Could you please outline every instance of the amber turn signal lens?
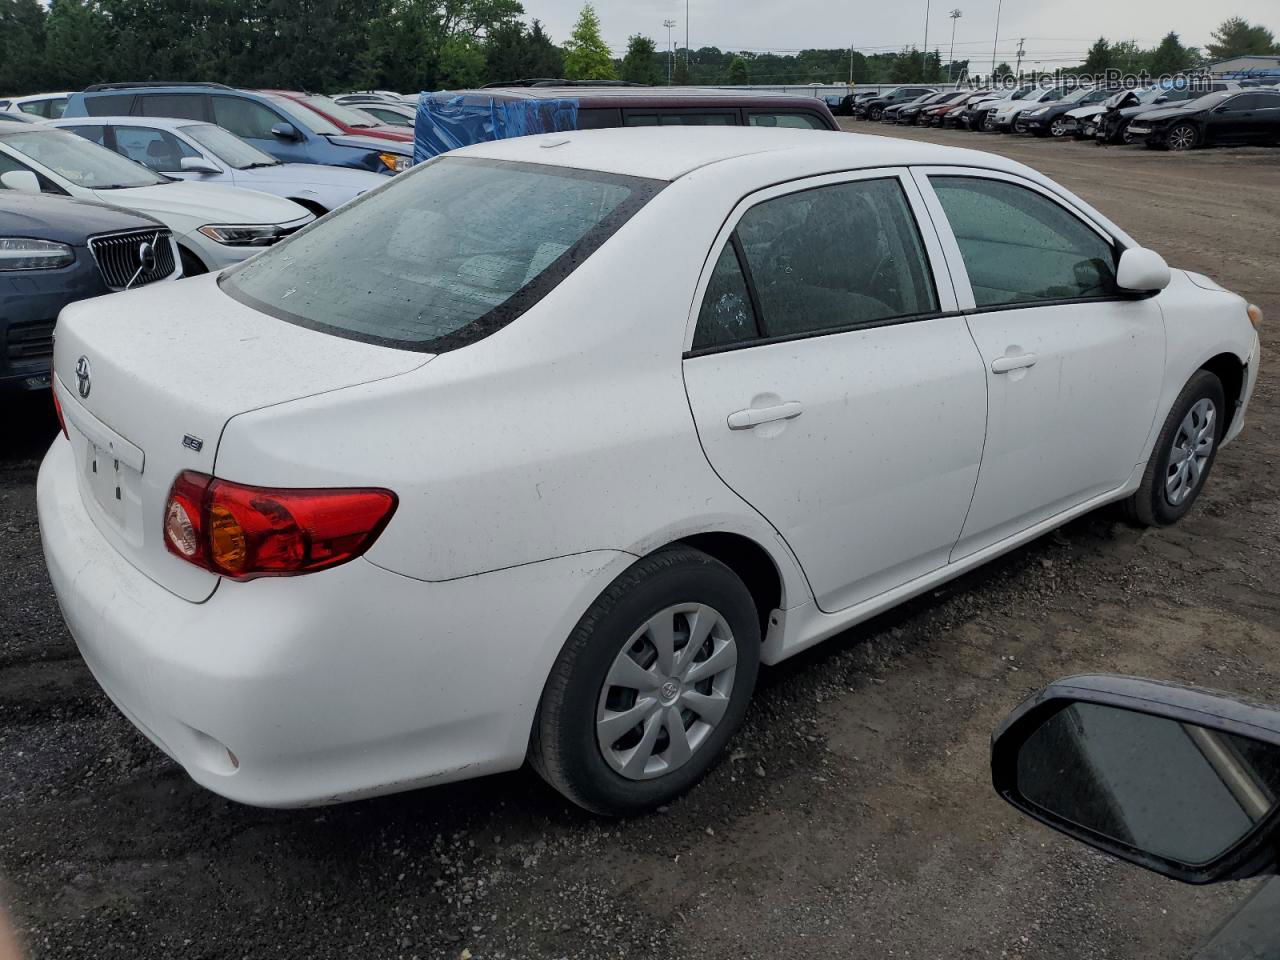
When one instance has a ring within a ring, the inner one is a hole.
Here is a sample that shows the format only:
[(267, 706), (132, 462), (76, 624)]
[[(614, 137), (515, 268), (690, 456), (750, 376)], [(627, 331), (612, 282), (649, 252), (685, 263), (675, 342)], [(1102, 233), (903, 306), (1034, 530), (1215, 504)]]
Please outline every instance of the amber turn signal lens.
[(1252, 325), (1255, 330), (1260, 330), (1263, 320), (1263, 313), (1260, 307), (1254, 304), (1249, 304), (1247, 308), (1247, 314)]

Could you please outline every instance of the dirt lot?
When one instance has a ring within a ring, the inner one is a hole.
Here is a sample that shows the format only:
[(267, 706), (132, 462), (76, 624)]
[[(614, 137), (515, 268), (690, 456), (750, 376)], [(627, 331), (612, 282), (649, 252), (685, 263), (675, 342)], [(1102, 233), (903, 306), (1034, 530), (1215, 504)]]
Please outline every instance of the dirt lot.
[[(1026, 693), (1058, 676), (1085, 670), (1115, 670), (1201, 683), (1262, 697), (1280, 697), (1279, 370), (1273, 345), (1265, 360), (1248, 429), (1220, 458), (1209, 488), (1189, 518), (1174, 530), (1140, 532), (1102, 514), (1085, 518), (984, 570), (765, 674), (733, 756), (694, 794), (656, 815), (623, 823), (598, 821), (568, 807), (529, 772), (319, 811), (273, 812), (235, 806), (199, 789), (127, 724), (96, 689), (62, 625), (41, 561), (32, 489), (39, 455), (55, 428), (42, 403), (6, 407), (0, 487), (0, 868), (29, 947), (37, 957), (377, 957), (697, 957), (1132, 958), (1185, 956), (1250, 889), (1248, 884), (1206, 891), (1175, 885), (1070, 844), (1009, 810), (990, 790), (985, 756), (991, 729)], [(1057, 177), (1179, 265), (1202, 271), (1262, 304), (1272, 321), (1264, 340), (1280, 329), (1280, 150), (1211, 151), (1179, 156), (977, 134), (903, 133), (1004, 152)]]

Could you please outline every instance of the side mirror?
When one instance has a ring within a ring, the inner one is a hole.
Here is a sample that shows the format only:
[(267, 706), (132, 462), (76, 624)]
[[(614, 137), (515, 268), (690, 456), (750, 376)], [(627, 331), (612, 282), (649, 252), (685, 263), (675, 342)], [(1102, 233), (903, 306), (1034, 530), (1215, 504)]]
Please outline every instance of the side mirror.
[(1095, 675), (1068, 678), (1054, 683), (1018, 707), (993, 735), (991, 760), (993, 784), (998, 793), (1021, 812), (1081, 842), (1165, 876), (1197, 885), (1275, 873), (1280, 815), (1280, 710), (1239, 701), (1219, 693), (1125, 676)]
[(41, 190), (39, 179), (35, 173), (25, 170), (9, 171), (0, 174), (0, 182), (5, 188), (25, 193), (40, 194)]
[(186, 172), (205, 174), (217, 174), (222, 172), (219, 168), (210, 161), (202, 157), (182, 157), (180, 160), (180, 170)]
[(1152, 102), (1157, 103), (1163, 103), (1169, 100), (1167, 95), (1160, 95)]
[(289, 140), (300, 140), (301, 136), (298, 130), (291, 123), (276, 123), (271, 128), (272, 135), (280, 139)]
[(1153, 250), (1135, 247), (1127, 249), (1122, 253), (1116, 272), (1116, 281), (1120, 289), (1133, 293), (1153, 293), (1164, 289), (1171, 281), (1170, 269), (1164, 259)]

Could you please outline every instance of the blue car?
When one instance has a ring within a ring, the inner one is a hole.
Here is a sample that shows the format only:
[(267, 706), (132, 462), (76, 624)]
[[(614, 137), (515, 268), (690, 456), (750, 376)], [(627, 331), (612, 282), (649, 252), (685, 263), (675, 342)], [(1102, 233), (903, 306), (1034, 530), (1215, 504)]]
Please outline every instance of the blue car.
[(268, 93), (245, 91), (218, 83), (152, 83), (97, 84), (71, 96), (63, 117), (106, 116), (141, 116), (189, 119), (217, 124), (283, 163), (310, 163), (355, 168), (391, 175), (412, 165), (411, 150), (399, 143), (347, 134), (317, 113), (288, 98)]

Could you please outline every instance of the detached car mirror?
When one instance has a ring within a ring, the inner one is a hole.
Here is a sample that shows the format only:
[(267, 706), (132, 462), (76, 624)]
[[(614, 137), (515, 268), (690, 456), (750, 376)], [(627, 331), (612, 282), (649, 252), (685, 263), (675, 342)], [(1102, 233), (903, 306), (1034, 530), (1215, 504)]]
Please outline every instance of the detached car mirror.
[(1280, 829), (1280, 710), (1241, 701), (1213, 692), (1124, 676), (1098, 675), (1068, 678), (1052, 684), (1017, 708), (993, 735), (991, 763), (995, 790), (1018, 810), (1079, 841), (1173, 879), (1198, 885), (1274, 873)]
[(271, 131), (272, 135), (278, 138), (286, 140), (297, 140), (301, 139), (299, 132), (291, 123), (277, 123), (271, 127)]
[(1164, 259), (1153, 250), (1135, 247), (1127, 249), (1122, 253), (1116, 272), (1116, 282), (1121, 289), (1128, 292), (1146, 294), (1158, 292), (1168, 286), (1171, 280), (1170, 270)]
[(35, 173), (25, 170), (0, 172), (0, 182), (5, 188), (24, 193), (37, 194), (42, 193), (39, 180)]
[(182, 157), (179, 164), (181, 171), (186, 172), (206, 174), (216, 174), (222, 171), (210, 161), (201, 157)]

